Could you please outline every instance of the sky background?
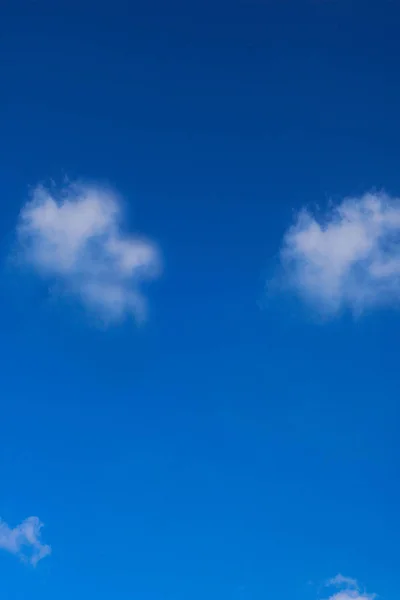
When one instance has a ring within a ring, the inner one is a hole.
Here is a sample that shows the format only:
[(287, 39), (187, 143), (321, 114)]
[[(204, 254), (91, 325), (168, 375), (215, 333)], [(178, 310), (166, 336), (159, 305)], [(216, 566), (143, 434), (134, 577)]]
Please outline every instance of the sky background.
[[(400, 195), (399, 146), (400, 60), (399, 4), (385, 0), (277, 0), (161, 2), (45, 2), (1, 2), (0, 7), (0, 159), (1, 205), (0, 356), (1, 360), (0, 515), (11, 529), (33, 514), (43, 522), (42, 539), (53, 551), (34, 568), (6, 550), (0, 554), (1, 598), (12, 600), (86, 599), (195, 600), (313, 600), (334, 594), (320, 586), (339, 573), (356, 578), (372, 592), (387, 600), (399, 597), (398, 545), (400, 530), (398, 367), (399, 314), (392, 306), (370, 311), (355, 319), (348, 310), (323, 320), (289, 294), (268, 295), (265, 287), (275, 271), (284, 236), (301, 207), (341, 202), (343, 198), (383, 189), (393, 196)], [(37, 184), (62, 183), (66, 177), (117, 190), (124, 206), (123, 232), (143, 234), (160, 247), (163, 274), (143, 286), (149, 318), (139, 327), (132, 318), (100, 326), (88, 308), (68, 296), (51, 293), (58, 277), (38, 277), (35, 269), (19, 269), (13, 258), (20, 212)]]

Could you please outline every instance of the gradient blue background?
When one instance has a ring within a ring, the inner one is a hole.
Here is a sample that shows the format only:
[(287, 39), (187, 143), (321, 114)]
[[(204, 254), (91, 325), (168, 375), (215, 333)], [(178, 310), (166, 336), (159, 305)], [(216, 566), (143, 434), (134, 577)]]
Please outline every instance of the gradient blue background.
[[(355, 322), (348, 316), (322, 325), (288, 298), (265, 302), (264, 288), (284, 233), (298, 208), (379, 187), (399, 195), (400, 5), (384, 0), (301, 0), (90, 2), (2, 2), (0, 8), (0, 109), (1, 253), (4, 258), (0, 286), (1, 429), (0, 446), (0, 515), (12, 526), (33, 513), (46, 523), (43, 538), (54, 550), (34, 571), (4, 552), (0, 555), (1, 597), (12, 600), (30, 599), (250, 600), (311, 600), (317, 598), (319, 582), (340, 572), (357, 578), (387, 600), (398, 598), (399, 566), (399, 317), (395, 312), (378, 312)], [(128, 226), (155, 239), (164, 251), (165, 276), (149, 288), (150, 321), (139, 330), (131, 323), (104, 331), (94, 328), (75, 306), (50, 301), (46, 285), (17, 273), (7, 262), (18, 213), (32, 185), (52, 178), (60, 182), (64, 176), (88, 178), (114, 184), (129, 203)]]

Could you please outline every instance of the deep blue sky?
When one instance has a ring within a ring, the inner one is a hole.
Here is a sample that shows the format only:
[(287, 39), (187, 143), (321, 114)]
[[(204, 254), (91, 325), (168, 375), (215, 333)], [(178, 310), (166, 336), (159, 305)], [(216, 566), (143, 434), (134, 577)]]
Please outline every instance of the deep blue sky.
[[(379, 187), (399, 195), (400, 7), (393, 0), (303, 0), (147, 2), (39, 2), (2, 2), (0, 9), (0, 108), (1, 254), (3, 266), (0, 295), (1, 417), (0, 459), (1, 475), (0, 516), (13, 526), (32, 514), (44, 521), (43, 537), (54, 550), (34, 571), (7, 553), (0, 554), (1, 598), (43, 600), (63, 599), (218, 600), (315, 600), (319, 583), (339, 572), (356, 577), (387, 600), (398, 598), (399, 483), (398, 341), (400, 330), (397, 312), (376, 312), (356, 321), (346, 315), (322, 325), (287, 299), (267, 303), (264, 290), (284, 233), (298, 208)], [(109, 183), (118, 189), (128, 205), (128, 227), (154, 238), (163, 252), (164, 274), (147, 289), (151, 317), (139, 330), (132, 322), (101, 330), (67, 303), (49, 301), (46, 284), (18, 273), (7, 262), (19, 212), (32, 185), (66, 176)]]

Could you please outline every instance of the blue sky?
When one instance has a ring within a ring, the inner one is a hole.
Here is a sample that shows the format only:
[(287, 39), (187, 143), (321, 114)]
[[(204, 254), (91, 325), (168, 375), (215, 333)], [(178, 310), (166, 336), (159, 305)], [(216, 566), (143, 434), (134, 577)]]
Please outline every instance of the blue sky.
[(143, 2), (22, 2), (4, 3), (0, 10), (1, 93), (0, 98), (1, 257), (0, 340), (2, 403), (0, 526), (1, 597), (12, 600), (109, 598), (151, 600), (223, 599), (230, 600), (362, 600), (398, 598), (399, 581), (396, 560), (399, 533), (398, 355), (400, 276), (400, 224), (398, 28), (400, 8), (388, 0), (334, 0)]

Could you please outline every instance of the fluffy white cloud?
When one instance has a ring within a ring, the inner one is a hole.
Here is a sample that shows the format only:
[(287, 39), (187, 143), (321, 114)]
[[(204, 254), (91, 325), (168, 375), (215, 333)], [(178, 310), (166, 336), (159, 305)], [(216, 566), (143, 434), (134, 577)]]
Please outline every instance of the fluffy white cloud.
[(125, 235), (121, 229), (121, 207), (117, 196), (109, 190), (92, 185), (69, 184), (60, 191), (39, 187), (34, 190), (32, 199), (22, 209), (17, 230), (18, 237), (23, 259), (62, 290), (79, 298), (82, 303), (108, 321), (119, 320), (130, 314), (140, 321), (146, 315), (146, 302), (139, 290), (141, 281), (156, 276), (159, 272), (160, 264), (158, 251), (154, 244), (146, 240)]
[(363, 593), (357, 590), (348, 589), (350, 590), (343, 590), (338, 592), (331, 596), (330, 596), (329, 600), (373, 600), (374, 596), (375, 595)]
[(302, 298), (325, 314), (334, 314), (345, 308), (359, 314), (366, 309), (387, 305), (400, 305), (400, 199), (391, 197), (383, 193), (369, 193), (357, 198), (347, 198), (319, 219), (307, 210), (303, 210), (298, 214), (294, 225), (285, 233), (280, 255), (284, 285), (295, 291)]
[(0, 520), (0, 548), (18, 556), (23, 560), (35, 566), (43, 558), (51, 553), (51, 547), (41, 543), (40, 538), (41, 529), (43, 525), (37, 517), (30, 517), (12, 529), (4, 521)]
[(328, 600), (374, 600), (376, 594), (370, 594), (363, 590), (356, 579), (339, 574), (324, 583), (326, 588), (335, 588), (335, 591), (329, 596)]

